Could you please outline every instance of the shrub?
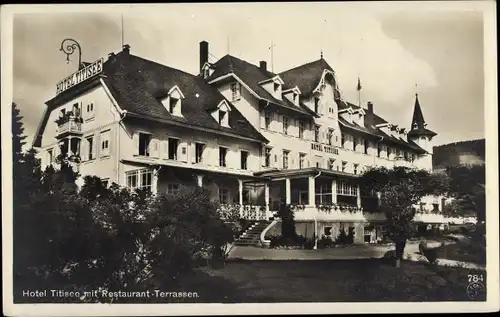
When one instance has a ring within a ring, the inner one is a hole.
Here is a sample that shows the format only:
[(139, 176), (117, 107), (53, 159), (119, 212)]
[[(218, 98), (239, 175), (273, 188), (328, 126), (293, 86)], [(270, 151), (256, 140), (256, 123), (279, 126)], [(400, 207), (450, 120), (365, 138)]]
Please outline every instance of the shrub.
[(325, 236), (323, 235), (318, 241), (318, 248), (322, 249), (323, 248), (329, 248), (333, 246), (334, 245), (334, 241), (329, 236)]
[(469, 229), (467, 227), (463, 226), (460, 227), (460, 232), (465, 235), (469, 234)]
[(346, 233), (345, 229), (343, 228), (341, 229), (337, 238), (334, 243), (334, 244), (338, 245), (342, 245), (353, 244), (354, 240), (354, 228), (350, 227), (352, 228), (349, 228), (349, 233)]

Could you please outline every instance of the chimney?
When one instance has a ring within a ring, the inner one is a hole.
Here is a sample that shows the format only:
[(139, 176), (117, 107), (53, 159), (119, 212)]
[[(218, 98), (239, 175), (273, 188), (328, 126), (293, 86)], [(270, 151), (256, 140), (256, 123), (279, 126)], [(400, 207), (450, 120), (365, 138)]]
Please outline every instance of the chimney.
[(260, 69), (263, 71), (267, 71), (267, 62), (265, 61), (260, 61), (259, 66), (260, 64)]
[(126, 44), (124, 44), (123, 47), (122, 51), (127, 55), (130, 53), (130, 45)]
[(201, 73), (201, 71), (203, 66), (207, 61), (208, 63), (209, 46), (208, 42), (204, 41), (201, 41), (199, 45), (199, 51), (200, 63), (199, 68)]
[(372, 102), (368, 102), (367, 105), (367, 109), (369, 113), (373, 113), (373, 104)]

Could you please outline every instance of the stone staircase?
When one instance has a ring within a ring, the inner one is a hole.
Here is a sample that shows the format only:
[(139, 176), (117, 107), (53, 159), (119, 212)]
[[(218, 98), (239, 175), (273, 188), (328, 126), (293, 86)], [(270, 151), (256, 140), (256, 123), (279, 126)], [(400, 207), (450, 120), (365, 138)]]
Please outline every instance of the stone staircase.
[(273, 221), (261, 220), (257, 221), (248, 229), (233, 243), (237, 246), (260, 246), (260, 238), (261, 234), (265, 229)]

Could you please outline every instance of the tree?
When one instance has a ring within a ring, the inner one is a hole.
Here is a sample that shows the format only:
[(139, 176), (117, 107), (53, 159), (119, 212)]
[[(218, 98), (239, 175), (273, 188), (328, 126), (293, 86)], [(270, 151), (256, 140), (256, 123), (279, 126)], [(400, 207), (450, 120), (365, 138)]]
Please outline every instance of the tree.
[(450, 192), (453, 197), (456, 198), (458, 207), (463, 210), (462, 212), (472, 211), (476, 214), (478, 222), (485, 221), (486, 206), (485, 179), (485, 165), (475, 165), (471, 166), (467, 165), (460, 165), (462, 166), (450, 167), (447, 170), (447, 174), (450, 179)]
[(290, 205), (286, 204), (283, 200), (280, 205), (280, 208), (278, 212), (278, 216), (282, 219), (281, 231), (283, 238), (294, 239), (297, 237), (293, 210), (292, 212)]
[(17, 107), (16, 103), (12, 103), (12, 136), (13, 158), (13, 162), (18, 162), (21, 158), (22, 152), (22, 148), (25, 143), (26, 136), (24, 134), (24, 129), (22, 121), (22, 116), (20, 115), (20, 111)]
[(399, 267), (404, 251), (407, 239), (414, 235), (416, 228), (414, 221), (416, 211), (413, 206), (419, 202), (421, 198), (427, 195), (439, 195), (445, 193), (448, 187), (448, 180), (443, 174), (432, 174), (425, 170), (412, 169), (405, 167), (396, 167), (393, 169), (388, 169), (384, 167), (372, 167), (365, 172), (361, 177), (360, 181), (364, 190), (379, 192), (381, 197), (380, 206), (381, 211), (385, 213), (386, 218), (385, 223), (385, 227), (388, 238), (392, 240), (396, 245), (396, 265)]

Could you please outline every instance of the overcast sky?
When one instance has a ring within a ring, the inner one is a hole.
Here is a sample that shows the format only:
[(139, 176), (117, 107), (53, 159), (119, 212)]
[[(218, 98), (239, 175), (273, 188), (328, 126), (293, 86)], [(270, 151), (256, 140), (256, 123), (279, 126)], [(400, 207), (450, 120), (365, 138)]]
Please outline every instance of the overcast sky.
[[(481, 13), (454, 11), (419, 12), (414, 10), (372, 13), (357, 9), (344, 10), (340, 3), (298, 4), (185, 4), (167, 5), (161, 10), (124, 11), (123, 15), (125, 43), (130, 44), (132, 53), (195, 74), (199, 66), (199, 41), (208, 40), (212, 62), (228, 53), (256, 64), (264, 59), (278, 72), (318, 59), (323, 50), (324, 57), (337, 73), (339, 84), (345, 99), (357, 103), (357, 76), (361, 78), (363, 104), (372, 100), (376, 113), (393, 123), (409, 129), (415, 96), (417, 90), (428, 127), (436, 132), (435, 145), (464, 140), (484, 138), (483, 24)], [(117, 9), (112, 13), (80, 13), (24, 14), (14, 16), (14, 101), (19, 105), (30, 142), (41, 117), (46, 101), (54, 96), (57, 82), (77, 69), (77, 55), (73, 55), (69, 64), (64, 61), (66, 57), (59, 49), (61, 41), (68, 37), (76, 39), (82, 46), (83, 61), (93, 61), (121, 48), (121, 10)], [(272, 41), (275, 45), (273, 64), (269, 47)]]

